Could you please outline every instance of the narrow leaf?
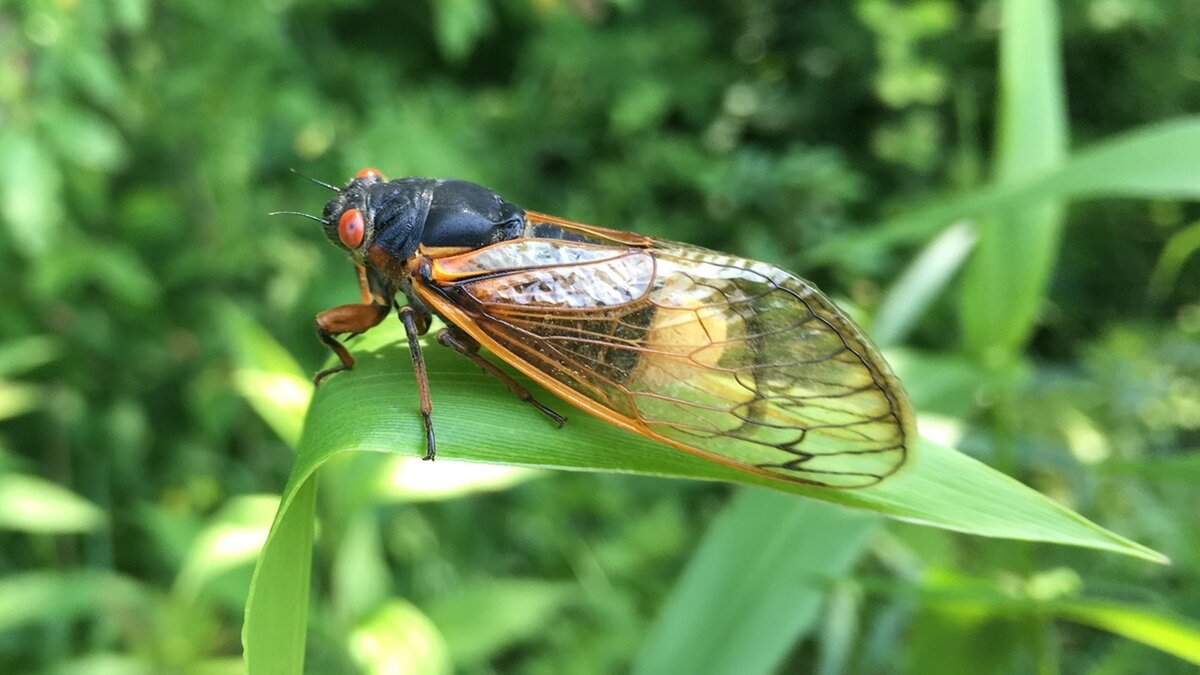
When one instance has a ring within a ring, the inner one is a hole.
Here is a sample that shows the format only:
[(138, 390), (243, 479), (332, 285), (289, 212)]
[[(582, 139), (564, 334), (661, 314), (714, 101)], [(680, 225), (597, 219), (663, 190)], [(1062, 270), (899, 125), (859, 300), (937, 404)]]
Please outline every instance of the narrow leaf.
[(708, 532), (663, 610), (635, 662), (634, 674), (673, 673), (775, 673), (797, 639), (815, 625), (825, 593), (856, 561), (880, 521), (874, 517), (762, 490), (741, 490)]
[[(907, 520), (983, 536), (1054, 542), (1116, 551), (1153, 560), (1163, 560), (1158, 554), (1103, 529), (1010, 478), (952, 449), (927, 441), (922, 443), (899, 474), (870, 489), (840, 490), (807, 487), (748, 474), (710, 462), (609, 425), (572, 408), (531, 384), (540, 399), (568, 414), (568, 424), (560, 430), (460, 356), (434, 345), (425, 348), (435, 409), (433, 418), (439, 434), (439, 458), (550, 468), (652, 474), (758, 485)], [(388, 323), (362, 338), (356, 370), (334, 376), (320, 388), (309, 414), (293, 480), (309, 475), (331, 456), (344, 451), (378, 451), (420, 455), (425, 449), (410, 358), (401, 340), (402, 330)], [(921, 377), (915, 369), (909, 377)]]
[[(1064, 213), (1060, 204), (1049, 199), (1008, 209), (978, 221), (980, 239), (963, 278), (959, 309), (966, 344), (974, 354), (985, 356), (990, 361), (1008, 360), (1019, 351), (1033, 329), (1058, 252)], [(996, 180), (1002, 184), (1019, 183), (1026, 177), (1058, 169), (1066, 153), (1066, 115), (1059, 48), (1058, 18), (1054, 0), (1008, 0), (1002, 4), (1003, 28), (1000, 44), (1001, 77)]]
[(1167, 297), (1187, 261), (1200, 250), (1200, 221), (1193, 223), (1173, 234), (1164, 247), (1156, 264), (1149, 283), (1150, 296), (1160, 300)]
[(300, 675), (303, 671), (303, 665), (313, 539), (316, 482), (307, 480), (307, 475), (297, 479), (294, 475), (284, 492), (284, 498), (255, 570), (248, 598), (242, 636), (246, 667), (249, 675)]
[(6, 529), (40, 533), (58, 533), (85, 532), (103, 527), (107, 520), (102, 509), (60, 485), (37, 477), (12, 473), (0, 474), (0, 529)]
[[(924, 442), (900, 473), (872, 489), (851, 490), (820, 489), (774, 481), (730, 469), (624, 431), (556, 403), (570, 417), (565, 429), (558, 429), (463, 358), (427, 343), (425, 352), (439, 434), (439, 457), (547, 468), (623, 472), (737, 482), (761, 486), (915, 522), (985, 536), (1053, 542), (1112, 551), (1160, 562), (1166, 561), (1160, 554), (1108, 531), (975, 460), (936, 443)], [(243, 636), (246, 658), (252, 675), (262, 672), (300, 672), (312, 542), (315, 471), (333, 456), (350, 451), (394, 452), (417, 456), (424, 452), (424, 438), (410, 359), (397, 326), (389, 324), (369, 332), (357, 345), (358, 367), (335, 376), (321, 386), (310, 408), (295, 465), (252, 583)], [(540, 399), (552, 403), (554, 397), (525, 381)]]
[(190, 599), (198, 596), (206, 583), (218, 575), (239, 566), (248, 565), (256, 559), (266, 538), (273, 514), (278, 510), (279, 499), (273, 495), (245, 495), (233, 499), (214, 516), (194, 541), (183, 563), (176, 580), (175, 590)]
[(266, 331), (237, 307), (228, 304), (220, 313), (221, 324), (230, 350), (235, 359), (234, 382), (238, 391), (251, 405), (259, 415), (288, 445), (295, 447), (299, 441), (304, 416), (312, 395), (312, 384), (288, 352)]
[(402, 600), (393, 600), (356, 628), (349, 637), (349, 651), (361, 670), (368, 675), (449, 675), (452, 670), (446, 645), (433, 623), (412, 605)]
[(1098, 628), (1150, 646), (1200, 666), (1200, 624), (1192, 620), (1155, 609), (1104, 601), (1088, 600), (1068, 600), (1051, 604), (1051, 613), (1061, 618)]
[(576, 589), (568, 583), (520, 579), (492, 579), (461, 588), (436, 600), (427, 607), (428, 614), (444, 636), (455, 664), (461, 669), (477, 667), (502, 651), (522, 642), (534, 638), (547, 628), (574, 598)]
[(61, 351), (58, 339), (50, 336), (29, 336), (0, 343), (0, 377), (18, 374), (41, 366), (52, 361), (58, 357)]
[(126, 577), (94, 571), (69, 571), (57, 570), (28, 572), (11, 574), (0, 580), (0, 632), (10, 631), (33, 624), (70, 621), (107, 612), (128, 620), (132, 617), (146, 615), (154, 600), (147, 588)]
[(895, 245), (924, 241), (953, 222), (1052, 198), (1074, 199), (1102, 197), (1200, 199), (1200, 165), (1194, 159), (1200, 155), (1200, 116), (1191, 116), (1145, 126), (1106, 140), (1078, 152), (1056, 169), (1028, 175), (1014, 183), (993, 183), (979, 189), (937, 201), (924, 208), (912, 210), (871, 230), (828, 242), (807, 252), (806, 259), (811, 262), (849, 261), (866, 253)]
[(966, 223), (958, 223), (939, 234), (914, 260), (888, 290), (872, 322), (871, 333), (877, 345), (886, 347), (902, 342), (929, 306), (945, 288), (975, 244), (977, 236), (973, 228)]

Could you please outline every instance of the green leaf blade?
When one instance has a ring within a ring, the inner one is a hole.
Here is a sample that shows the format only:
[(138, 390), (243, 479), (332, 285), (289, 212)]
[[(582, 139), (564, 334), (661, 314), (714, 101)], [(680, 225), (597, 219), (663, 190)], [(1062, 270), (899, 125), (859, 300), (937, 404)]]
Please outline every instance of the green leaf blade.
[[(963, 454), (925, 440), (900, 473), (875, 487), (855, 490), (824, 489), (777, 481), (725, 467), (617, 428), (569, 407), (533, 385), (534, 394), (568, 416), (567, 426), (560, 430), (463, 358), (435, 345), (425, 348), (439, 442), (439, 458), (549, 468), (658, 475), (756, 485), (905, 520), (981, 536), (1053, 542), (1110, 550), (1162, 562), (1162, 556), (1097, 526), (1012, 479)], [(377, 451), (419, 455), (424, 452), (422, 426), (409, 354), (399, 341), (399, 327), (379, 327), (363, 340), (356, 370), (336, 376), (320, 388), (310, 410), (295, 475), (307, 475), (334, 454), (345, 451)]]
[[(870, 489), (842, 490), (816, 488), (772, 480), (719, 465), (620, 429), (571, 408), (522, 378), (536, 395), (568, 415), (568, 425), (560, 430), (462, 357), (426, 343), (425, 355), (433, 399), (440, 458), (554, 469), (601, 471), (723, 481), (754, 485), (905, 520), (981, 536), (1048, 542), (1105, 550), (1164, 563), (1163, 555), (1104, 529), (978, 461), (935, 442), (925, 440), (898, 474)], [(410, 357), (396, 325), (378, 327), (358, 343), (356, 368), (324, 382), (310, 406), (292, 475), (254, 576), (242, 635), (249, 673), (301, 673), (313, 530), (315, 470), (342, 452), (392, 452), (419, 457), (424, 451), (424, 436)]]
[(877, 518), (767, 491), (747, 490), (740, 491), (708, 532), (672, 594), (636, 660), (633, 672), (637, 675), (670, 672), (703, 673), (775, 673), (795, 641), (814, 626), (829, 585), (843, 575), (859, 557), (879, 523)]
[[(1012, 208), (980, 220), (978, 245), (964, 275), (959, 307), (965, 340), (972, 352), (994, 362), (1010, 360), (1021, 348), (1033, 329), (1058, 252), (1064, 220), (1064, 208), (1052, 199)], [(1024, 178), (1058, 169), (1066, 155), (1067, 127), (1059, 43), (1059, 23), (1055, 4), (1050, 0), (1010, 0), (1002, 4), (1004, 23), (1000, 44), (1001, 92), (996, 179), (1000, 184), (1020, 183)]]
[(294, 472), (255, 570), (247, 603), (242, 636), (246, 668), (249, 675), (286, 675), (302, 673), (305, 649), (306, 625), (313, 544), (316, 483), (310, 480), (311, 472)]
[(56, 483), (35, 476), (13, 473), (0, 474), (0, 529), (46, 534), (89, 532), (105, 527), (107, 523), (106, 513), (95, 504)]
[(1200, 155), (1200, 116), (1188, 116), (1144, 126), (1110, 138), (1075, 153), (1056, 168), (1023, 176), (1017, 183), (996, 182), (972, 191), (940, 199), (887, 221), (870, 231), (827, 242), (809, 251), (805, 258), (811, 262), (851, 261), (860, 256), (882, 248), (925, 241), (953, 222), (1049, 199), (1075, 200), (1103, 197), (1189, 199), (1200, 199), (1200, 167), (1193, 158)]
[(1052, 604), (1051, 612), (1058, 617), (1100, 629), (1137, 641), (1200, 666), (1200, 624), (1190, 619), (1165, 612), (1161, 610), (1105, 601), (1081, 599), (1060, 601)]
[(577, 589), (568, 583), (531, 579), (503, 578), (470, 583), (435, 600), (427, 609), (430, 618), (443, 634), (453, 661), (461, 669), (478, 668), (494, 657), (520, 643), (533, 640), (539, 634), (551, 628), (553, 623), (567, 607), (576, 601)]

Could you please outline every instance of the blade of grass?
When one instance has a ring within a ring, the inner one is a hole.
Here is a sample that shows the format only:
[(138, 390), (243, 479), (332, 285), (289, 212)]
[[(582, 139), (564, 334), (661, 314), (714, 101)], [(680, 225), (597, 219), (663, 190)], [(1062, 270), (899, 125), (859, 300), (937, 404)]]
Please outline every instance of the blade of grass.
[(1193, 620), (1159, 610), (1105, 601), (1079, 599), (1059, 601), (1050, 604), (1050, 613), (1060, 618), (1091, 626), (1147, 645), (1200, 666), (1200, 625)]
[(255, 411), (289, 447), (295, 448), (299, 441), (304, 415), (310, 401), (313, 389), (310, 379), (286, 350), (256, 322), (234, 305), (226, 305), (219, 314), (221, 326), (235, 361), (234, 384), (239, 394), (248, 401)]
[(302, 674), (305, 649), (305, 635), (310, 586), (315, 507), (316, 482), (308, 480), (309, 475), (300, 476), (293, 474), (255, 569), (247, 603), (242, 635), (246, 668), (249, 675)]
[(859, 556), (880, 521), (875, 517), (761, 490), (741, 490), (708, 531), (657, 620), (635, 662), (633, 673), (769, 673), (777, 670), (798, 636), (814, 625), (829, 586), (843, 576)]
[(1059, 18), (1054, 0), (1003, 0), (1001, 7), (1003, 27), (1000, 38), (1000, 101), (996, 174), (998, 180), (1005, 183), (1016, 182), (1032, 173), (1052, 170), (1061, 164), (1067, 153), (1067, 121), (1060, 51)]
[(1168, 296), (1180, 273), (1190, 257), (1200, 252), (1200, 220), (1183, 228), (1171, 236), (1156, 263), (1149, 284), (1149, 296), (1159, 302)]
[(107, 514), (93, 503), (56, 483), (38, 477), (15, 473), (0, 473), (0, 530), (12, 530), (35, 533), (51, 534), (85, 532), (101, 529), (107, 525)]
[(454, 664), (462, 670), (480, 668), (490, 659), (523, 642), (532, 640), (553, 627), (561, 615), (578, 598), (578, 588), (568, 583), (539, 580), (494, 578), (467, 584), (435, 600), (426, 608), (428, 615), (444, 636)]
[(25, 628), (31, 625), (67, 622), (105, 613), (130, 619), (147, 615), (154, 601), (153, 592), (135, 580), (114, 574), (92, 570), (23, 572), (11, 574), (0, 580), (0, 634)]
[(1048, 199), (1068, 200), (1098, 197), (1200, 199), (1200, 167), (1193, 158), (1200, 155), (1200, 116), (1191, 116), (1144, 126), (1108, 139), (1076, 153), (1056, 169), (1027, 175), (1012, 183), (992, 183), (980, 189), (937, 201), (924, 208), (914, 209), (867, 232), (860, 232), (827, 242), (809, 251), (805, 259), (811, 263), (826, 263), (851, 261), (867, 253), (896, 245), (924, 241), (953, 222)]
[[(547, 468), (651, 474), (757, 485), (906, 520), (984, 536), (1043, 541), (1108, 550), (1163, 563), (1164, 556), (1098, 526), (1015, 481), (954, 450), (926, 441), (901, 473), (870, 490), (832, 490), (780, 483), (723, 467), (619, 429), (575, 411), (565, 429), (557, 429), (464, 359), (432, 344), (425, 351), (439, 433), (439, 457)], [(409, 358), (399, 326), (389, 323), (364, 336), (358, 343), (356, 370), (340, 374), (323, 384), (310, 407), (293, 471), (252, 581), (243, 636), (249, 672), (300, 672), (313, 530), (315, 471), (330, 458), (349, 451), (394, 452), (416, 456), (424, 452), (423, 432)], [(525, 381), (542, 400), (554, 401), (548, 393)]]
[(448, 675), (453, 672), (448, 647), (436, 626), (419, 610), (404, 600), (395, 599), (382, 607), (355, 629), (348, 638), (350, 654), (362, 672), (368, 675), (387, 675), (403, 673), (407, 675)]
[[(964, 272), (959, 309), (965, 342), (971, 352), (991, 363), (1005, 363), (1015, 358), (1033, 328), (1058, 251), (1063, 221), (1063, 207), (1053, 200), (1028, 203), (979, 220), (979, 242)], [(1007, 0), (1002, 4), (1003, 26), (1000, 44), (1000, 106), (995, 180), (1001, 184), (1017, 184), (1026, 176), (1051, 171), (1060, 166), (1067, 152), (1066, 116), (1060, 58), (1057, 13), (1053, 0)]]
[(861, 594), (857, 585), (852, 582), (839, 584), (830, 590), (820, 632), (817, 641), (819, 651), (815, 675), (839, 675), (848, 671), (853, 656), (857, 653), (859, 625), (863, 620)]
[[(568, 413), (569, 423), (561, 431), (509, 394), (503, 386), (457, 355), (433, 345), (425, 349), (439, 435), (439, 458), (551, 468), (660, 475), (758, 485), (897, 518), (983, 536), (1046, 541), (1111, 550), (1153, 560), (1163, 560), (1160, 555), (1103, 529), (1010, 478), (955, 451), (926, 440), (899, 474), (871, 489), (833, 490), (790, 484), (739, 472), (619, 429), (559, 403), (557, 407)], [(321, 387), (310, 410), (290, 490), (331, 456), (344, 451), (378, 451), (417, 455), (423, 452), (423, 436), (409, 357), (398, 326), (387, 324), (361, 338), (356, 370), (336, 377)], [(543, 400), (553, 403), (554, 397), (530, 384)]]
[[(1160, 554), (1106, 531), (1010, 479), (952, 450), (930, 443), (901, 474), (873, 490), (836, 491), (781, 484), (732, 471), (617, 429), (575, 411), (566, 431), (528, 423), (529, 409), (464, 360), (436, 348), (428, 350), (440, 426), (462, 432), (452, 448), (443, 443), (442, 457), (539, 467), (632, 472), (758, 484), (943, 528), (987, 536), (1052, 541), (1116, 551), (1158, 561), (1165, 560)], [(354, 372), (341, 376), (322, 389), (323, 403), (308, 421), (307, 460), (297, 463), (290, 489), (296, 491), (310, 473), (332, 455), (345, 450), (391, 451), (419, 455), (421, 437), (409, 357), (401, 345), (401, 331), (389, 323), (360, 340), (362, 363)], [(1020, 507), (1009, 511), (989, 502), (996, 495)], [(295, 376), (290, 359), (282, 372)], [(590, 446), (579, 442), (582, 438), (598, 441)], [(450, 461), (437, 465), (453, 472)], [(363, 419), (376, 420), (372, 425), (360, 424)], [(909, 376), (920, 379), (919, 367)]]
[(978, 235), (968, 223), (959, 223), (940, 233), (913, 261), (888, 290), (872, 322), (871, 333), (877, 345), (886, 347), (902, 342), (929, 306), (945, 288), (975, 245)]
[(1089, 626), (1136, 641), (1187, 661), (1200, 664), (1200, 625), (1195, 620), (1160, 608), (1086, 597), (1073, 597), (1081, 580), (1073, 570), (1058, 568), (1032, 576), (1022, 587), (1013, 585), (1012, 578), (1002, 583), (993, 578), (971, 577), (944, 570), (924, 577), (924, 605), (939, 606), (961, 616), (973, 616), (981, 622), (996, 618), (1025, 622), (1031, 619), (1055, 618)]
[(1180, 449), (1175, 456), (1164, 458), (1141, 458), (1132, 460), (1118, 459), (1110, 459), (1097, 466), (1097, 471), (1103, 473), (1136, 475), (1155, 480), (1192, 482), (1200, 484), (1200, 449)]

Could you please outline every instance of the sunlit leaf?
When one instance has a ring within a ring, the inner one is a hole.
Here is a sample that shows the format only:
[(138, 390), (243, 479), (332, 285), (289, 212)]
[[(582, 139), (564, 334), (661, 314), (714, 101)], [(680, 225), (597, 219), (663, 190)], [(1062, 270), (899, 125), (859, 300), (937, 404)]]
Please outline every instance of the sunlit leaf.
[(108, 653), (98, 653), (85, 656), (77, 659), (67, 660), (56, 665), (53, 671), (54, 675), (156, 675), (159, 667), (150, 658), (128, 654)]
[(1111, 602), (1080, 599), (1051, 603), (1051, 613), (1061, 618), (1098, 628), (1145, 644), (1200, 666), (1200, 622), (1157, 609)]
[(176, 580), (176, 590), (186, 597), (195, 597), (209, 580), (231, 569), (249, 564), (255, 561), (266, 539), (273, 515), (278, 508), (279, 498), (273, 495), (250, 495), (235, 498), (225, 505), (213, 518), (193, 543)]
[(5, 158), (0, 164), (0, 218), (6, 223), (11, 244), (27, 257), (40, 257), (49, 251), (52, 233), (59, 231), (62, 222), (61, 173), (47, 150), (32, 136), (15, 133), (10, 126), (8, 131), (0, 130), (0, 157)]
[(59, 340), (50, 336), (32, 336), (6, 341), (0, 344), (0, 377), (20, 374), (51, 362), (60, 354)]
[(38, 386), (0, 379), (0, 420), (16, 417), (37, 409), (42, 403), (44, 394), (42, 388)]
[(447, 647), (434, 624), (412, 605), (400, 600), (393, 600), (356, 628), (349, 637), (348, 646), (351, 655), (363, 672), (372, 675), (410, 674), (415, 675), (448, 675), (452, 670)]
[(295, 447), (299, 441), (303, 419), (312, 395), (312, 385), (294, 359), (264, 329), (235, 307), (227, 306), (220, 315), (230, 348), (236, 359), (234, 381), (238, 391), (273, 430), (291, 447)]
[(545, 472), (523, 467), (446, 460), (429, 462), (417, 457), (401, 455), (387, 458), (377, 466), (377, 470), (371, 478), (371, 487), (374, 499), (378, 501), (417, 502), (451, 499), (477, 492), (505, 490), (545, 474)]
[(149, 4), (147, 0), (117, 0), (113, 3), (114, 17), (123, 28), (131, 32), (139, 32), (145, 28), (149, 14)]
[(470, 54), (476, 42), (489, 28), (494, 19), (488, 0), (438, 0), (433, 3), (436, 34), (441, 51), (450, 61), (461, 61)]
[[(975, 460), (943, 446), (925, 441), (902, 472), (872, 489), (830, 490), (787, 484), (737, 472), (634, 435), (582, 414), (571, 414), (566, 428), (559, 430), (462, 357), (433, 345), (424, 349), (439, 430), (439, 457), (540, 467), (659, 475), (749, 483), (915, 522), (978, 535), (1051, 542), (1108, 550), (1156, 561), (1164, 560), (1160, 554), (1108, 531)], [(315, 470), (330, 458), (347, 451), (395, 452), (417, 457), (424, 452), (424, 440), (409, 355), (401, 345), (399, 328), (390, 324), (365, 335), (357, 346), (358, 366), (351, 372), (338, 374), (322, 385), (310, 409), (297, 459), (276, 520), (254, 576), (244, 635), (247, 658), (252, 661), (279, 650), (303, 651), (304, 606), (299, 600), (306, 590), (311, 543)], [(286, 672), (297, 672), (300, 663), (293, 658)], [(266, 608), (287, 607), (285, 614)]]
[(61, 533), (90, 531), (103, 527), (106, 522), (106, 515), (99, 507), (58, 484), (36, 477), (13, 473), (0, 474), (0, 528), (40, 533)]
[(89, 169), (109, 171), (114, 170), (124, 163), (126, 156), (126, 149), (121, 137), (113, 126), (102, 118), (86, 109), (69, 105), (53, 106), (43, 113), (43, 124), (51, 140), (58, 145), (58, 153), (69, 158), (73, 164)]

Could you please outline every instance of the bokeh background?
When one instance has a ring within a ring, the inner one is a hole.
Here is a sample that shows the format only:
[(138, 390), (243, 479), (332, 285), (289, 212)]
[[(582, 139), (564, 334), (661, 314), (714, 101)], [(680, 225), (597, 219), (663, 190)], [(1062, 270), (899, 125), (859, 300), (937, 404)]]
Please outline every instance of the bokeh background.
[[(0, 672), (239, 673), (240, 630), (252, 565), (294, 457), (287, 441), (250, 406), (236, 374), (248, 342), (276, 341), (274, 357), (316, 371), (328, 355), (311, 334), (314, 313), (358, 297), (353, 269), (311, 221), (264, 215), (279, 208), (318, 212), (328, 194), (288, 169), (339, 184), (364, 165), (397, 175), (457, 176), (484, 184), (527, 208), (721, 249), (780, 264), (817, 281), (921, 376), (908, 382), (926, 419), (955, 428), (960, 447), (1104, 525), (1172, 556), (1172, 567), (1087, 550), (983, 540), (890, 522), (852, 546), (843, 571), (818, 581), (819, 608), (764, 671), (836, 673), (1193, 673), (1200, 651), (1200, 233), (1196, 134), (1170, 152), (1090, 158), (1108, 188), (1015, 201), (995, 186), (1023, 185), (1092, 148), (1163, 128), (1200, 109), (1200, 4), (1194, 0), (1089, 0), (1067, 3), (927, 0), (650, 2), (645, 0), (264, 1), (8, 0), (0, 5)], [(356, 672), (396, 661), (412, 672), (621, 673), (644, 660), (666, 600), (732, 493), (723, 485), (593, 474), (548, 473), (415, 496), (399, 490), (353, 511), (321, 502), (307, 667), (313, 672)], [(354, 481), (322, 491), (344, 502)]]

